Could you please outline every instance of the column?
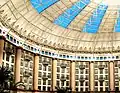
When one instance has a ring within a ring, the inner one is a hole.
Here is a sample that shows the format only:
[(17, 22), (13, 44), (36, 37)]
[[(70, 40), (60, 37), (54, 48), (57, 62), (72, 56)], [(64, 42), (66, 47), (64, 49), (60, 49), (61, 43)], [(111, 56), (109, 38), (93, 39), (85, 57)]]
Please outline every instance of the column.
[(75, 91), (75, 62), (71, 62), (70, 65), (70, 86), (72, 89), (72, 91)]
[(39, 63), (39, 54), (35, 54), (34, 58), (33, 69), (33, 90), (38, 90), (38, 75)]
[(55, 88), (57, 84), (56, 83), (57, 71), (57, 59), (53, 59), (52, 66), (52, 91), (53, 91), (57, 90)]
[(94, 76), (95, 78), (94, 69), (94, 62), (90, 62), (90, 68), (89, 66), (90, 71), (90, 75), (89, 76), (90, 80), (90, 84), (89, 87), (90, 85), (90, 90), (91, 92), (94, 91), (95, 82), (94, 79), (95, 81)]
[(16, 49), (15, 62), (15, 66), (14, 64), (15, 68), (14, 74), (15, 76), (15, 83), (19, 82), (20, 80), (20, 71), (21, 59), (22, 51), (22, 47), (17, 47)]
[(114, 62), (109, 62), (109, 73), (110, 85), (110, 91), (115, 91), (115, 84), (114, 71)]
[(4, 46), (4, 41), (5, 37), (1, 36), (0, 37), (0, 65), (2, 65), (3, 56)]

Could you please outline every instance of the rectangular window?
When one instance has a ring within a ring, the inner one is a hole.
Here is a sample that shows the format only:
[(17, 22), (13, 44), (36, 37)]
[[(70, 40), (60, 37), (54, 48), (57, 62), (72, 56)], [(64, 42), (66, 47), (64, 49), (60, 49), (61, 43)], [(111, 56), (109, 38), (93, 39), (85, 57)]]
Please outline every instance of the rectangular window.
[(103, 82), (100, 82), (100, 86), (103, 86)]
[(42, 66), (43, 65), (39, 64), (39, 70), (42, 70)]
[(57, 86), (61, 85), (60, 84), (59, 80), (58, 82), (57, 80)]
[(8, 61), (9, 63), (9, 58), (10, 56), (6, 54), (6, 61)]
[(103, 70), (100, 70), (100, 74), (103, 74)]
[(77, 68), (75, 72), (77, 73), (75, 74), (79, 74), (79, 70)]
[(65, 68), (62, 68), (61, 71), (63, 73), (65, 73)]
[(46, 80), (43, 80), (43, 85), (46, 85)]
[(76, 86), (79, 86), (79, 82), (77, 80), (76, 82)]
[(60, 68), (58, 66), (57, 68), (57, 72), (60, 72)]
[(46, 87), (44, 85), (43, 87), (43, 91), (46, 91)]
[(88, 86), (88, 82), (85, 82), (85, 86)]
[(80, 86), (83, 86), (83, 82), (80, 82)]
[(48, 81), (48, 85), (51, 85), (51, 81), (49, 79)]
[(6, 62), (6, 67), (9, 68), (9, 64), (7, 63)]
[(88, 69), (85, 70), (86, 74), (88, 74)]
[(98, 86), (98, 82), (95, 82), (95, 86)]
[(60, 79), (60, 75), (58, 73), (57, 75), (57, 79)]
[(66, 81), (66, 86), (69, 86), (69, 81)]
[(41, 85), (41, 79), (39, 79), (38, 82), (39, 85)]

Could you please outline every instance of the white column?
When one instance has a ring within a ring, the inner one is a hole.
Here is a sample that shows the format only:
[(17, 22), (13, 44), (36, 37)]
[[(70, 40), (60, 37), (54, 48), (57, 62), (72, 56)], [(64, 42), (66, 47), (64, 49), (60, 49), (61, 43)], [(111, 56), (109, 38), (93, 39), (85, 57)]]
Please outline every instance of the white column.
[(33, 71), (33, 90), (38, 90), (38, 75), (39, 63), (39, 55), (37, 54), (35, 54), (34, 58)]
[(91, 92), (94, 91), (95, 81), (94, 76), (95, 78), (94, 69), (94, 62), (90, 62), (90, 68), (89, 66), (90, 70), (90, 76), (89, 74), (90, 78), (89, 76), (90, 80), (90, 90)]
[(57, 75), (57, 59), (53, 59), (52, 64), (52, 91), (55, 91), (56, 83), (56, 81), (57, 77), (56, 79)]
[(14, 64), (15, 68), (14, 74), (15, 76), (15, 83), (19, 82), (20, 80), (20, 70), (21, 60), (22, 48), (23, 47), (17, 47), (16, 51), (15, 60), (15, 66)]
[(75, 62), (71, 62), (70, 65), (70, 86), (72, 89), (72, 91), (75, 91)]
[(0, 65), (2, 65), (3, 56), (4, 46), (4, 41), (5, 37), (1, 36), (0, 37)]
[(110, 91), (115, 91), (115, 79), (114, 76), (115, 78), (114, 73), (114, 62), (109, 62), (109, 73), (110, 85)]

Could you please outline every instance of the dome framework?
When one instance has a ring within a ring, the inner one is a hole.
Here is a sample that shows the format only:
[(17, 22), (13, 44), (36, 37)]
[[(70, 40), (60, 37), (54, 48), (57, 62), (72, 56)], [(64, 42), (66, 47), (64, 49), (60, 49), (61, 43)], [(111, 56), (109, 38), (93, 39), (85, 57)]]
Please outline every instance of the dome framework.
[[(11, 67), (15, 77), (15, 83), (21, 80), (26, 83), (28, 91), (30, 87), (30, 89), (44, 91), (51, 91), (49, 90), (56, 91), (54, 86), (67, 87), (71, 87), (73, 91), (91, 91), (89, 92), (98, 91), (120, 91), (120, 86), (119, 88), (120, 82), (119, 80), (120, 76), (120, 54), (119, 40), (120, 36), (119, 29), (120, 20), (119, 15), (119, 5), (110, 5), (103, 2), (98, 3), (92, 0), (2, 0), (0, 3), (0, 65), (2, 64), (6, 66)], [(60, 23), (62, 20), (62, 24), (66, 24), (68, 26), (62, 27)], [(90, 33), (91, 29), (95, 29), (94, 33)], [(58, 19), (57, 23), (55, 21)], [(13, 67), (15, 68), (13, 71)]]

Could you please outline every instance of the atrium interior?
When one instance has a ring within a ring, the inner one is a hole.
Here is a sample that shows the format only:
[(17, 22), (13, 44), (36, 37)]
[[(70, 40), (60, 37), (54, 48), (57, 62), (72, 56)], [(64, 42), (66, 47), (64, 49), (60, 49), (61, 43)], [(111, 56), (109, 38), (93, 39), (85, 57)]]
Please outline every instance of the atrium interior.
[[(73, 93), (83, 92), (87, 93), (88, 91), (92, 93), (103, 92), (107, 93), (108, 90), (111, 93), (115, 93), (116, 91), (120, 92), (120, 0), (0, 0), (0, 66), (2, 65), (10, 68), (14, 76), (15, 82), (23, 81), (25, 85), (27, 90), (35, 91), (40, 91), (36, 93), (43, 91), (49, 93), (54, 93), (52, 92), (57, 91), (56, 87), (63, 88), (70, 88)], [(19, 92), (22, 93), (28, 93), (26, 92)]]

